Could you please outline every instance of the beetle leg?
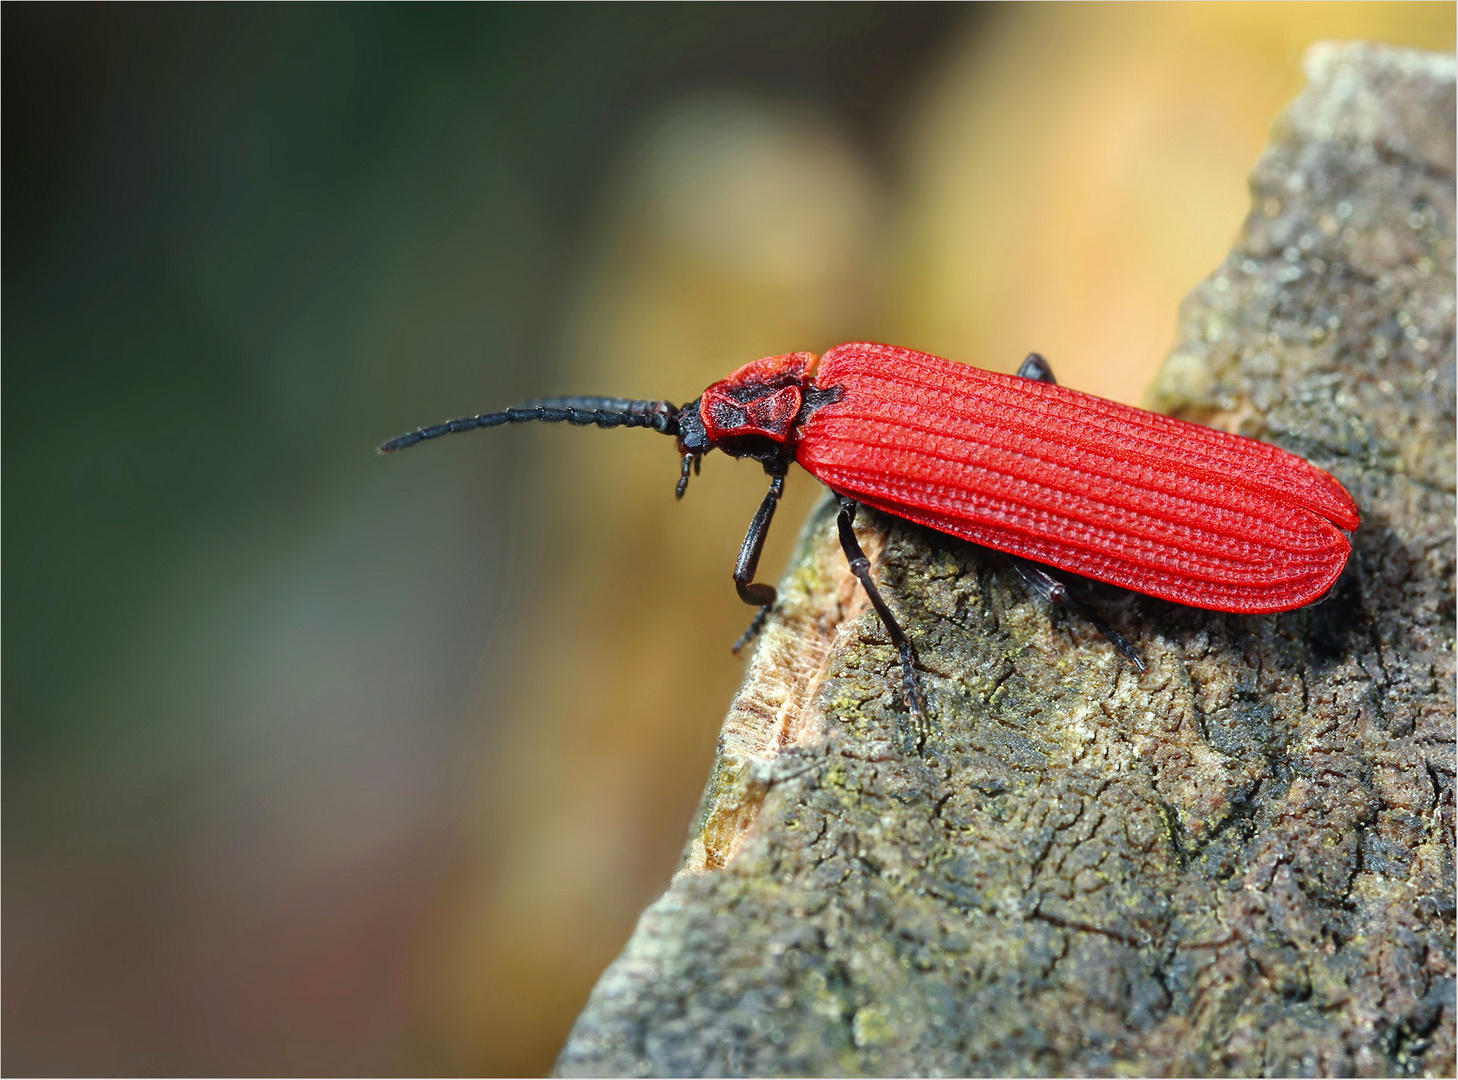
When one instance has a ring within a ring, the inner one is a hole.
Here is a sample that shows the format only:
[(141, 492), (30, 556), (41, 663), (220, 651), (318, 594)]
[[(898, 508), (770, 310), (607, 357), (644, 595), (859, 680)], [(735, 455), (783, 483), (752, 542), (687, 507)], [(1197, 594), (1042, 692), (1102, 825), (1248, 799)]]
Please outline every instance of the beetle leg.
[(700, 454), (690, 452), (683, 455), (681, 466), (681, 474), (675, 489), (675, 498), (682, 500), (689, 482), (691, 469), (694, 475), (698, 475), (701, 458)]
[(739, 654), (743, 648), (754, 641), (761, 632), (773, 607), (773, 604), (766, 604), (761, 606), (752, 619), (750, 624), (735, 642), (731, 649), (734, 654)]
[(1030, 353), (1019, 368), (1017, 373), (1018, 377), (1031, 379), (1052, 384), (1057, 384), (1049, 362), (1039, 353)]
[(759, 610), (733, 647), (736, 654), (759, 634), (777, 598), (774, 586), (762, 583), (754, 583), (754, 578), (777, 503), (783, 491), (784, 472), (772, 473), (770, 488), (751, 522), (742, 545), (733, 576), (739, 596), (747, 604), (759, 606)]
[[(1094, 611), (1074, 598), (1068, 591), (1066, 585), (1043, 568), (1016, 556), (1009, 556), (1016, 570), (1026, 583), (1049, 602), (1068, 606), (1089, 622), (1104, 636), (1141, 672), (1146, 670), (1145, 663), (1135, 647)], [(1042, 355), (1035, 352), (1028, 355), (1016, 373), (1020, 377), (1053, 384), (1057, 384), (1049, 362)]]
[(1043, 568), (1017, 556), (1009, 556), (1014, 568), (1028, 585), (1050, 603), (1067, 606), (1080, 615), (1112, 643), (1141, 673), (1147, 670), (1144, 660), (1135, 647), (1093, 610), (1072, 596), (1064, 583)]
[(899, 653), (903, 672), (903, 686), (904, 698), (911, 713), (918, 735), (924, 735), (921, 697), (917, 675), (914, 667), (915, 653), (911, 640), (900, 626), (872, 580), (869, 560), (860, 546), (853, 530), (854, 517), (859, 504), (852, 498), (839, 496), (840, 509), (837, 521), (840, 540), (852, 574), (858, 578)]

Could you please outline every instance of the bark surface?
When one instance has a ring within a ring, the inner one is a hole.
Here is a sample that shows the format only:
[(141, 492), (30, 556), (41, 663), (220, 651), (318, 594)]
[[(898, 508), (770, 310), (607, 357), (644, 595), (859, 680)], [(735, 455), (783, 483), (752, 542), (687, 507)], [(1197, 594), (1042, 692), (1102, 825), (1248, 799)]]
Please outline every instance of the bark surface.
[(1181, 340), (1150, 391), (1152, 408), (1280, 444), (1337, 475), (1364, 513), (1349, 568), (1324, 604), (1279, 616), (1242, 617), (1199, 611), (1091, 584), (1079, 590), (1142, 650), (1150, 669), (1141, 677), (1089, 625), (1032, 597), (1000, 555), (864, 511), (858, 529), (884, 591), (917, 645), (934, 731), (918, 746), (899, 700), (897, 656), (845, 567), (828, 503), (808, 524), (772, 621), (731, 710), (684, 866), (595, 989), (557, 1064), (561, 1075), (1002, 1074), (1452, 1075), (1454, 1071), (1454, 59), (1361, 44), (1312, 49), (1307, 90), (1284, 114), (1252, 179), (1253, 209), (1232, 255), (1183, 305)]

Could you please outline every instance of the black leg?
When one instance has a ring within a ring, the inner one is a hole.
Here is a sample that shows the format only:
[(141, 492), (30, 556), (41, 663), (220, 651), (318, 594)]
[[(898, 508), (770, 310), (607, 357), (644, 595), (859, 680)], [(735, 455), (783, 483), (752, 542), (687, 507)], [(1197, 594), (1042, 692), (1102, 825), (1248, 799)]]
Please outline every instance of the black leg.
[(1030, 353), (1020, 367), (1017, 373), (1019, 377), (1056, 384), (1056, 379), (1053, 374), (1051, 366), (1044, 357), (1037, 353)]
[(1014, 568), (1028, 585), (1050, 603), (1064, 605), (1076, 612), (1091, 624), (1104, 636), (1141, 672), (1147, 671), (1146, 665), (1136, 648), (1094, 611), (1079, 601), (1070, 594), (1065, 584), (1042, 567), (1016, 556), (1009, 556)]
[(772, 473), (770, 488), (751, 522), (742, 545), (733, 576), (739, 596), (745, 603), (760, 606), (750, 625), (733, 646), (733, 650), (736, 654), (759, 634), (777, 598), (775, 587), (762, 583), (754, 583), (754, 578), (777, 503), (783, 492), (784, 477), (782, 473)]
[(681, 500), (686, 492), (690, 477), (690, 473), (697, 460), (697, 455), (689, 453), (683, 456), (681, 466), (681, 474), (675, 489), (675, 498)]
[(853, 499), (841, 495), (839, 513), (837, 522), (841, 544), (848, 561), (851, 572), (858, 578), (899, 653), (903, 672), (903, 694), (919, 736), (923, 736), (921, 696), (915, 666), (915, 652), (911, 641), (900, 626), (879, 592), (870, 574), (870, 563), (859, 544), (854, 532), (853, 524), (858, 503)]
[[(1069, 592), (1065, 584), (1042, 567), (1016, 556), (1009, 556), (1014, 567), (1026, 583), (1049, 602), (1068, 606), (1089, 622), (1104, 636), (1142, 673), (1147, 669), (1145, 663), (1135, 647), (1095, 612), (1074, 598)], [(1019, 377), (1057, 384), (1049, 362), (1038, 353), (1030, 353), (1017, 372)]]

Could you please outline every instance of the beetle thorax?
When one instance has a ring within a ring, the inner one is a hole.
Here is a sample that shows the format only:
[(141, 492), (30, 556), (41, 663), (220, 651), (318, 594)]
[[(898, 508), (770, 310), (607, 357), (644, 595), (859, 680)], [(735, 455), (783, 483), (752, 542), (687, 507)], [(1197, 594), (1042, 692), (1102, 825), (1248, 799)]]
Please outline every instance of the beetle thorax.
[(816, 360), (812, 353), (793, 353), (754, 361), (706, 389), (698, 401), (698, 416), (709, 444), (734, 456), (766, 457), (793, 454), (794, 428), (800, 417)]
[(798, 416), (803, 402), (803, 393), (800, 386), (730, 385), (719, 383), (707, 389), (700, 399), (700, 413), (709, 439), (717, 445), (726, 440), (759, 436), (782, 444), (789, 439), (791, 428)]

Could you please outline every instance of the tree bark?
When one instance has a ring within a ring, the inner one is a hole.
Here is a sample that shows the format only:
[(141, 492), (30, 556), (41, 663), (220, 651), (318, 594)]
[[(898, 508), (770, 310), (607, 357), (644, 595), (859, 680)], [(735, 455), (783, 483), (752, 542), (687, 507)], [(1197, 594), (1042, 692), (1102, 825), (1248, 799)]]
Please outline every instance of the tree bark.
[(1282, 117), (1252, 180), (1253, 208), (1233, 253), (1182, 307), (1182, 337), (1151, 389), (1152, 408), (1283, 445), (1340, 477), (1364, 511), (1349, 569), (1324, 603), (1280, 616), (1244, 617), (1195, 610), (1089, 583), (1079, 591), (1140, 648), (1150, 668), (1142, 677), (1086, 623), (1031, 596), (1001, 555), (868, 511), (858, 529), (884, 591), (917, 645), (933, 731), (918, 747), (900, 699), (897, 655), (844, 564), (829, 502), (808, 523), (773, 618), (730, 713), (683, 868), (598, 984), (557, 1063), (561, 1075), (1008, 1074), (1452, 1075), (1454, 1070), (1454, 58), (1358, 44), (1316, 46), (1307, 57), (1310, 86)]

